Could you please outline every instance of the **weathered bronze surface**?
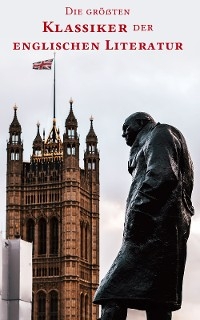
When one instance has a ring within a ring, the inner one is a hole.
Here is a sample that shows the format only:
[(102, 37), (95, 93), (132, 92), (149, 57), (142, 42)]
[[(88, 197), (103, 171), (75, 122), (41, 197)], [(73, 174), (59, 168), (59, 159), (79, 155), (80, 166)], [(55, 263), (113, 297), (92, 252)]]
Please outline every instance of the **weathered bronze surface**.
[(127, 145), (131, 147), (128, 165), (128, 171), (133, 176), (129, 194), (127, 199), (123, 239), (121, 248), (109, 271), (101, 282), (96, 292), (94, 299), (94, 304), (107, 305), (113, 301), (127, 308), (146, 310), (156, 309), (172, 311), (180, 309), (182, 301), (182, 286), (186, 257), (186, 247), (190, 229), (191, 217), (194, 211), (191, 201), (191, 195), (193, 187), (193, 166), (184, 137), (176, 128), (166, 124), (156, 123), (151, 116), (143, 112), (131, 114), (125, 121), (122, 135), (126, 141)]

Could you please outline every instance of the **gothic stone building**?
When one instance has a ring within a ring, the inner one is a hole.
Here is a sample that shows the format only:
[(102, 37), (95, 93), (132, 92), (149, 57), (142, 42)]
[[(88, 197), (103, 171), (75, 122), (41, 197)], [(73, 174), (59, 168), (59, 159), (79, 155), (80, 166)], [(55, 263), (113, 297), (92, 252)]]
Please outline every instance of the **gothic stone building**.
[(9, 129), (9, 139), (7, 145), (7, 218), (6, 222), (7, 238), (11, 239), (19, 237), (27, 241), (33, 242), (33, 295), (32, 320), (96, 320), (98, 316), (98, 307), (92, 304), (93, 296), (99, 281), (99, 153), (97, 147), (97, 137), (93, 128), (93, 120), (91, 119), (90, 128), (86, 138), (86, 149), (84, 155), (84, 169), (79, 168), (79, 137), (77, 131), (78, 124), (73, 111), (73, 102), (70, 100), (70, 110), (65, 122), (65, 130), (62, 140), (54, 117), (52, 128), (47, 139), (43, 131), (43, 138), (41, 137), (38, 124), (37, 133), (33, 143), (33, 151), (29, 162), (23, 162), (23, 145), (21, 137), (22, 129), (17, 117), (17, 107), (14, 107), (14, 117)]

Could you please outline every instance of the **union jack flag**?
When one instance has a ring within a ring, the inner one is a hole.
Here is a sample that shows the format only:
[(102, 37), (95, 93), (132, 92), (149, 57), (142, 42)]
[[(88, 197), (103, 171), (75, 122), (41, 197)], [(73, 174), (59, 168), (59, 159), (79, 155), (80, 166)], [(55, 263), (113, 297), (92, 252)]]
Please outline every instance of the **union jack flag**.
[(51, 66), (52, 66), (53, 59), (48, 59), (50, 60), (41, 61), (33, 63), (33, 69), (38, 70), (51, 70)]

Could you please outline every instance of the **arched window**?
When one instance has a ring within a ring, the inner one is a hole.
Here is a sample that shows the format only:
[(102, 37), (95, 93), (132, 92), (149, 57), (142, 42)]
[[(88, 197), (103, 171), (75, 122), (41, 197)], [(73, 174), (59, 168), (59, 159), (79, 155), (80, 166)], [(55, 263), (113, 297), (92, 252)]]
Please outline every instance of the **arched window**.
[(85, 242), (84, 240), (85, 250), (85, 258), (87, 261), (88, 257), (88, 224), (86, 224), (85, 227), (85, 240), (84, 238)]
[(38, 320), (46, 320), (46, 294), (42, 291), (41, 290), (38, 294)]
[(43, 218), (41, 218), (39, 222), (38, 229), (39, 233), (38, 234), (38, 244), (39, 244), (38, 248), (39, 252), (37, 253), (42, 254), (46, 254), (46, 220)]
[(26, 239), (28, 242), (32, 242), (33, 244), (33, 252), (34, 250), (34, 235), (35, 227), (33, 219), (28, 219), (26, 226)]
[(14, 150), (11, 150), (11, 159), (10, 157), (11, 160), (15, 160), (15, 154)]
[(75, 155), (75, 145), (74, 144), (72, 145), (68, 144), (67, 147), (67, 155)]
[(40, 148), (39, 148), (35, 149), (34, 155), (35, 154), (37, 156), (41, 156), (42, 153)]
[(33, 219), (28, 219), (27, 224), (27, 229), (26, 227), (27, 232), (26, 239), (28, 242), (33, 242), (34, 240), (34, 223)]
[(81, 258), (86, 259), (87, 261), (88, 257), (88, 242), (89, 230), (89, 226), (87, 222), (85, 222), (81, 221), (80, 226), (80, 231), (81, 241), (80, 246), (81, 254)]
[(92, 168), (92, 164), (90, 159), (88, 162), (88, 170), (91, 170)]
[(72, 139), (76, 138), (75, 137), (75, 132), (74, 128), (70, 128), (69, 130), (68, 128), (68, 137)]
[(80, 298), (80, 320), (85, 320), (84, 317), (85, 316), (84, 313), (84, 297), (83, 293), (81, 293)]
[(35, 301), (34, 293), (33, 291), (32, 296), (32, 302), (31, 315), (31, 320), (33, 320), (34, 312), (34, 301), (35, 303), (34, 299)]
[(83, 320), (89, 320), (89, 301), (88, 296), (86, 293), (85, 300), (85, 319)]
[(92, 165), (92, 170), (95, 170), (96, 168), (96, 162), (97, 161), (93, 160)]
[(13, 144), (17, 143), (19, 139), (19, 135), (17, 134), (13, 134), (12, 137), (12, 142)]
[(72, 155), (75, 155), (75, 146), (73, 144), (72, 149), (72, 153), (71, 151)]
[(67, 155), (71, 155), (72, 150), (71, 149), (71, 145), (67, 145)]
[(94, 154), (95, 152), (95, 145), (91, 144), (88, 146), (88, 149), (90, 154)]
[(81, 221), (80, 225), (81, 239), (81, 244), (80, 242), (81, 249), (80, 247), (81, 250), (81, 258), (85, 257), (84, 256), (84, 225), (82, 221)]
[(19, 160), (19, 150), (16, 150), (15, 156), (15, 160)]
[(15, 161), (19, 160), (20, 156), (19, 155), (19, 150), (13, 151), (15, 150), (11, 150), (11, 154), (10, 159), (13, 160), (17, 160)]
[(55, 291), (51, 291), (50, 294), (50, 320), (58, 320), (58, 293)]
[(58, 254), (58, 219), (55, 217), (53, 217), (50, 221), (50, 254)]

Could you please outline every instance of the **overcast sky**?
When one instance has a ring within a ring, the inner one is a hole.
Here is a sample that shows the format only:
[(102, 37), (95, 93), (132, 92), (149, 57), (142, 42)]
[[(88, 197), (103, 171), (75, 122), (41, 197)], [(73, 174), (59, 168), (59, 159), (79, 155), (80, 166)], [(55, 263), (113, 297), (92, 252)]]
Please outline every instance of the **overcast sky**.
[[(9, 126), (13, 118), (13, 107), (15, 103), (18, 107), (18, 118), (23, 130), (22, 136), (24, 144), (24, 161), (29, 160), (32, 149), (32, 142), (36, 134), (36, 124), (39, 120), (41, 127), (41, 133), (44, 127), (47, 135), (51, 129), (53, 113), (53, 71), (32, 71), (32, 62), (53, 58), (53, 51), (33, 51), (13, 50), (13, 42), (100, 42), (100, 50), (72, 51), (56, 51), (56, 119), (61, 132), (63, 134), (65, 120), (69, 111), (69, 101), (72, 96), (74, 103), (74, 112), (79, 124), (80, 144), (80, 163), (81, 167), (85, 143), (85, 137), (89, 129), (89, 119), (92, 114), (94, 118), (94, 128), (98, 136), (100, 153), (101, 205), (100, 219), (101, 229), (100, 237), (101, 277), (106, 273), (117, 253), (121, 244), (125, 203), (131, 179), (127, 171), (127, 163), (129, 150), (121, 137), (121, 128), (125, 118), (136, 111), (144, 111), (150, 113), (159, 122), (172, 124), (181, 130), (185, 137), (194, 163), (195, 173), (195, 183), (193, 195), (193, 201), (196, 213), (193, 219), (191, 236), (189, 240), (188, 257), (184, 285), (182, 310), (174, 313), (174, 320), (198, 320), (200, 312), (200, 220), (199, 216), (200, 206), (199, 190), (200, 186), (200, 135), (199, 131), (200, 109), (200, 84), (199, 4), (197, 0), (160, 1), (156, 0), (114, 1), (67, 1), (37, 0), (32, 3), (22, 0), (4, 2), (0, 15), (1, 38), (0, 43), (0, 104), (1, 108), (0, 131), (1, 164), (0, 169), (0, 189), (1, 195), (0, 212), (1, 230), (5, 233), (5, 211), (6, 141), (8, 137)], [(53, 21), (62, 28), (69, 24), (126, 24), (128, 33), (87, 33), (51, 32), (43, 33), (43, 21)], [(104, 50), (106, 39), (112, 43), (124, 41), (129, 42), (182, 42), (184, 50), (172, 51), (161, 50), (157, 51)], [(97, 15), (86, 15), (86, 9), (100, 9), (130, 9), (130, 15)], [(154, 31), (132, 32), (132, 24), (152, 25)], [(128, 320), (137, 320), (144, 319), (144, 312), (129, 311)], [(65, 6), (83, 10), (83, 15), (65, 15)]]

